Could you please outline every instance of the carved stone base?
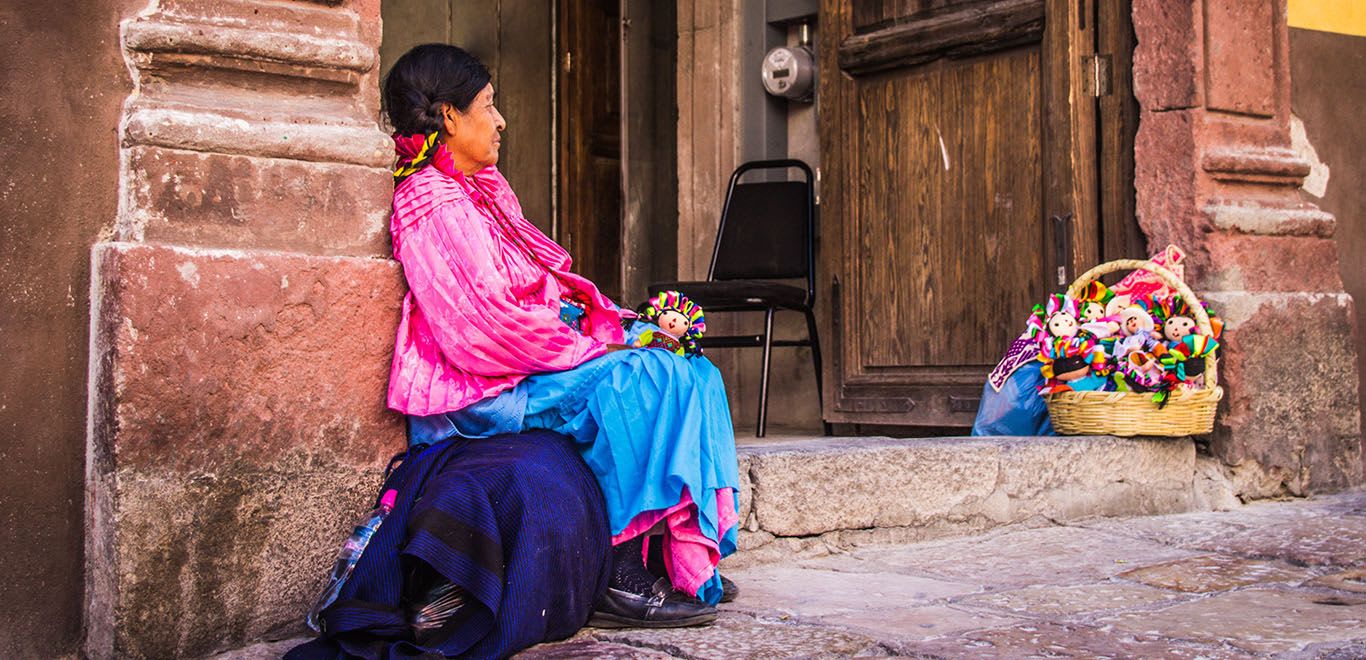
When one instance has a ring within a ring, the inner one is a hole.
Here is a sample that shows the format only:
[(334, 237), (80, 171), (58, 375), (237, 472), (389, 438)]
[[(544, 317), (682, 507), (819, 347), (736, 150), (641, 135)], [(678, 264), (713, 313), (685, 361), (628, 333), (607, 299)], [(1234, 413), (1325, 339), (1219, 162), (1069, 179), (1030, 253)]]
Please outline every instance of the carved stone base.
[(1142, 112), (1136, 144), (1136, 185), (1140, 222), (1153, 250), (1175, 242), (1188, 252), (1187, 278), (1226, 321), (1221, 376), (1226, 392), (1212, 442), (1215, 454), (1229, 465), (1263, 474), (1247, 498), (1350, 488), (1364, 482), (1353, 306), (1339, 275), (1333, 216), (1302, 200), (1298, 188), (1310, 165), (1290, 147), (1287, 35), (1284, 0), (1204, 0), (1188, 3), (1135, 0), (1133, 18), (1139, 45), (1135, 53), (1135, 88)]

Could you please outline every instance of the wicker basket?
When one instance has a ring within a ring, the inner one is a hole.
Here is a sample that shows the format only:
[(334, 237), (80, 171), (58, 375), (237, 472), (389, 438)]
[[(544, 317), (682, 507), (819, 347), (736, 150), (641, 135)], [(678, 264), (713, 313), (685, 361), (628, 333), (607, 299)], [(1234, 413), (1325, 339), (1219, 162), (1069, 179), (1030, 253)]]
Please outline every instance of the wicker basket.
[[(1045, 397), (1052, 423), (1057, 433), (1067, 435), (1184, 436), (1211, 433), (1218, 402), (1223, 396), (1223, 389), (1217, 385), (1217, 359), (1212, 355), (1205, 357), (1204, 389), (1173, 392), (1161, 409), (1152, 399), (1152, 393), (1087, 391), (1053, 393)], [(1068, 290), (1068, 294), (1076, 298), (1084, 287), (1101, 276), (1121, 270), (1143, 270), (1155, 274), (1187, 301), (1199, 328), (1204, 334), (1212, 334), (1209, 317), (1191, 289), (1170, 270), (1148, 261), (1132, 260), (1118, 260), (1096, 266), (1079, 277)]]

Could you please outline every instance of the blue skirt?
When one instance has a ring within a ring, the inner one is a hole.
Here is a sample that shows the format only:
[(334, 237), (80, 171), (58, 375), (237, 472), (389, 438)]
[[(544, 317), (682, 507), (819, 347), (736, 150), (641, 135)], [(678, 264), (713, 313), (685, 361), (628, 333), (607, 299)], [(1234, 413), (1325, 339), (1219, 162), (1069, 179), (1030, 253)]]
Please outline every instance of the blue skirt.
[[(548, 429), (572, 437), (583, 459), (593, 472), (604, 494), (612, 535), (620, 534), (639, 514), (678, 505), (685, 488), (696, 503), (700, 533), (715, 542), (723, 558), (735, 551), (736, 528), (720, 529), (716, 503), (718, 489), (730, 488), (733, 498), (739, 493), (738, 467), (729, 409), (720, 373), (705, 357), (684, 358), (659, 348), (614, 351), (567, 371), (531, 376), (507, 392), (452, 413), (409, 418), (410, 443), (432, 443), (453, 435), (475, 438), (534, 429)], [(719, 577), (715, 575), (697, 594), (713, 603), (720, 597)]]

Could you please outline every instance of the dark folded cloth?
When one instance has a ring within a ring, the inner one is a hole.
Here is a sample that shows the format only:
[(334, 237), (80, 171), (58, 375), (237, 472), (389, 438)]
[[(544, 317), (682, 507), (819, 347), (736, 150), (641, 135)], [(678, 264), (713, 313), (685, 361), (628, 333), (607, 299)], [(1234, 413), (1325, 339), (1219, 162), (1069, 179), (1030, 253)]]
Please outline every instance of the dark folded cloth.
[[(336, 602), (323, 612), (324, 635), (287, 653), (287, 660), (350, 658), (406, 658), (434, 654), (471, 657), (505, 657), (536, 643), (568, 637), (584, 625), (597, 598), (605, 591), (610, 565), (610, 541), (603, 498), (594, 477), (567, 438), (551, 432), (535, 431), (476, 440), (453, 437), (406, 458), (384, 484), (400, 492), (396, 505), (374, 535)], [(416, 640), (403, 601), (416, 574), (430, 580), (436, 574), (464, 590), (466, 605), (441, 629)]]

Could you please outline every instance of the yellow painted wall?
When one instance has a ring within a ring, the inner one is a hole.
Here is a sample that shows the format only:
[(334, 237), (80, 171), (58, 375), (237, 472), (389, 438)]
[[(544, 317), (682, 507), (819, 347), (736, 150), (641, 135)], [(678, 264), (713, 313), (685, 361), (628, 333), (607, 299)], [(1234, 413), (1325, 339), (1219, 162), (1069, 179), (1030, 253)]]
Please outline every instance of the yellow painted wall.
[(1290, 27), (1360, 36), (1366, 36), (1366, 0), (1288, 0), (1288, 23)]

